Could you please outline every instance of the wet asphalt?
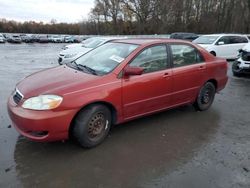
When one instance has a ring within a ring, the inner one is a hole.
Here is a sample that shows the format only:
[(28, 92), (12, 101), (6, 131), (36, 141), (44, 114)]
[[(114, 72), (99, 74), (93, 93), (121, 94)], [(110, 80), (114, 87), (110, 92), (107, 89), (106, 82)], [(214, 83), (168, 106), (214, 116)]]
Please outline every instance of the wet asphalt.
[(165, 188), (221, 188), (250, 187), (250, 78), (234, 78), (229, 70), (229, 80), (225, 89), (217, 94), (213, 106), (206, 112), (196, 112), (192, 106), (186, 106), (160, 113), (116, 126), (112, 130), (109, 136), (104, 143), (93, 149), (83, 149), (71, 141), (48, 143), (38, 143), (32, 142), (19, 135), (12, 126), (6, 110), (6, 100), (15, 87), (16, 83), (24, 77), (39, 70), (50, 67), (57, 66), (57, 55), (63, 44), (0, 44), (0, 187), (72, 187), (97, 188), (144, 187), (149, 188), (154, 187)]

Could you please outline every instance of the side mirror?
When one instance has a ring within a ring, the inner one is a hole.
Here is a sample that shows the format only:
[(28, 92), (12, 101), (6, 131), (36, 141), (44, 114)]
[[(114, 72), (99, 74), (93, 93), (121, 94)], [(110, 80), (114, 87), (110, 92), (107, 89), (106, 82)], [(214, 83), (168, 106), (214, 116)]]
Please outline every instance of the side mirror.
[(222, 45), (226, 44), (222, 41), (218, 42), (218, 45)]
[(124, 68), (123, 75), (126, 76), (137, 75), (141, 75), (143, 73), (144, 69), (140, 67), (136, 67), (128, 66)]

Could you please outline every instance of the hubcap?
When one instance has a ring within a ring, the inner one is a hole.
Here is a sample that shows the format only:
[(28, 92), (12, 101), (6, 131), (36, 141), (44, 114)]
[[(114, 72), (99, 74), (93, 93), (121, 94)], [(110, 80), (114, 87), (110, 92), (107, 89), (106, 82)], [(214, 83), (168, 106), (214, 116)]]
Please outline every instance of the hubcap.
[(210, 88), (207, 88), (204, 92), (203, 96), (202, 97), (202, 103), (204, 104), (208, 104), (209, 103), (212, 96), (212, 92)]
[(103, 132), (105, 128), (106, 123), (104, 115), (100, 113), (97, 114), (91, 118), (91, 119), (88, 126), (88, 133), (90, 137), (91, 138), (95, 138), (101, 135)]

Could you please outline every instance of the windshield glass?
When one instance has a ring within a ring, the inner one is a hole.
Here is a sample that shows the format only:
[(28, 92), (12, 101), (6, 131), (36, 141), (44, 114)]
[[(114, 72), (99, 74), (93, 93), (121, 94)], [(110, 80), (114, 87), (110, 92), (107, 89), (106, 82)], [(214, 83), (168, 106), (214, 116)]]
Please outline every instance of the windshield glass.
[(92, 40), (92, 41), (85, 43), (84, 42), (84, 47), (89, 48), (95, 48), (100, 45), (107, 40), (99, 38), (97, 38), (95, 39)]
[(80, 43), (85, 44), (92, 42), (95, 38), (89, 38), (85, 40), (84, 40)]
[(214, 43), (219, 36), (200, 36), (200, 37), (194, 40), (193, 43), (200, 44), (210, 44)]
[(75, 62), (76, 63), (81, 65), (86, 66), (94, 70), (98, 75), (102, 75), (107, 74), (110, 72), (117, 66), (133, 51), (139, 46), (134, 44), (116, 43), (107, 43), (91, 51), (77, 59)]

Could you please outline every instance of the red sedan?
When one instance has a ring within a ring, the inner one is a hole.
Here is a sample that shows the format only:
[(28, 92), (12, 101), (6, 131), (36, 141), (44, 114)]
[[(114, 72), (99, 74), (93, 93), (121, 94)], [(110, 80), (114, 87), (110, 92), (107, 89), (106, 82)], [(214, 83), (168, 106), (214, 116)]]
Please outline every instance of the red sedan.
[(111, 124), (116, 124), (164, 110), (191, 103), (199, 110), (207, 110), (213, 102), (215, 93), (223, 89), (228, 81), (226, 60), (214, 57), (203, 49), (189, 42), (184, 41), (161, 39), (125, 39), (111, 42), (103, 45), (89, 52), (71, 63), (42, 71), (29, 76), (16, 85), (16, 89), (10, 97), (8, 103), (8, 111), (14, 125), (21, 134), (35, 141), (51, 141), (68, 139), (71, 134), (84, 147), (93, 147), (101, 143), (108, 134)]

